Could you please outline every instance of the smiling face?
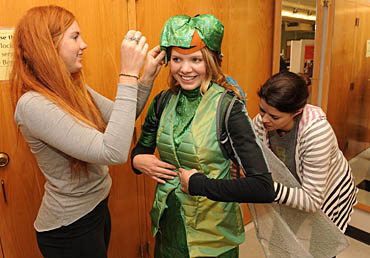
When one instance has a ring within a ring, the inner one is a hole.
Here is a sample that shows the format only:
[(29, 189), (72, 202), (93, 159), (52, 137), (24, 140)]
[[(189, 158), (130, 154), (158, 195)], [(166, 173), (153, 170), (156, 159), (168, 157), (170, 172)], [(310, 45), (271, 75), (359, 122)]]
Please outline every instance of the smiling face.
[(87, 44), (83, 41), (80, 33), (80, 29), (77, 22), (75, 20), (72, 25), (65, 31), (61, 40), (58, 47), (58, 52), (65, 64), (68, 70), (71, 74), (79, 71), (82, 67), (82, 56), (83, 50), (87, 48)]
[(269, 131), (279, 130), (287, 132), (291, 130), (293, 128), (294, 124), (294, 117), (296, 117), (300, 112), (301, 114), (302, 109), (293, 114), (292, 113), (280, 112), (279, 110), (272, 106), (266, 103), (264, 99), (260, 99), (260, 116), (261, 114), (263, 124), (266, 130)]
[(200, 86), (203, 81), (205, 80), (206, 76), (206, 65), (201, 51), (199, 50), (193, 53), (189, 54), (182, 54), (177, 52), (176, 50), (172, 49), (170, 67), (171, 73), (174, 78), (180, 85), (182, 89), (187, 90), (192, 90)]

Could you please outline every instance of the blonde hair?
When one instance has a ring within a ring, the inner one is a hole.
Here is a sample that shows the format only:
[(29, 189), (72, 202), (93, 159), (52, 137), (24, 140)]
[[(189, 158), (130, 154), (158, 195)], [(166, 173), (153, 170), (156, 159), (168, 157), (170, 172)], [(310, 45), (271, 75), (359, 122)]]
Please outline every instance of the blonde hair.
[[(226, 77), (221, 68), (221, 57), (215, 52), (211, 50), (207, 47), (203, 47), (205, 48), (200, 49), (206, 65), (206, 73), (205, 80), (201, 83), (200, 90), (201, 94), (203, 94), (207, 91), (211, 81), (219, 85), (227, 90), (235, 92), (238, 98), (242, 100), (240, 93), (236, 86), (226, 81)], [(169, 86), (173, 92), (177, 94), (179, 90), (180, 86), (170, 72), (169, 77)]]
[[(34, 91), (39, 93), (74, 117), (80, 124), (84, 124), (92, 127), (104, 133), (106, 125), (99, 110), (90, 94), (87, 90), (84, 78), (81, 71), (70, 74), (58, 52), (58, 46), (65, 32), (72, 24), (76, 20), (74, 15), (67, 10), (59, 6), (49, 5), (30, 8), (17, 24), (13, 38), (14, 52), (14, 62), (10, 78), (10, 82), (13, 104), (15, 106), (21, 96), (28, 91)], [(71, 170), (82, 168), (87, 174), (87, 163), (70, 157)]]

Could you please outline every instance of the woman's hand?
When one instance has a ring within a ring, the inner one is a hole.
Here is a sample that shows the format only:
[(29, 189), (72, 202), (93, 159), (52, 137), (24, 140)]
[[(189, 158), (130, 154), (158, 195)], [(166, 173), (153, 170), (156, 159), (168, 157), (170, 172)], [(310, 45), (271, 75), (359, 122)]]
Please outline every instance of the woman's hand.
[(158, 159), (155, 155), (151, 154), (140, 154), (135, 156), (133, 160), (133, 164), (134, 168), (140, 171), (144, 174), (148, 176), (158, 182), (165, 185), (166, 181), (162, 179), (173, 179), (176, 175), (177, 177), (177, 173), (172, 170), (176, 169), (176, 167), (171, 164), (162, 161)]
[[(148, 45), (146, 42), (146, 38), (142, 35), (140, 31), (129, 30), (127, 33), (121, 44), (121, 74), (125, 74), (129, 75), (138, 76), (141, 69), (144, 63), (145, 57), (148, 50)], [(125, 80), (130, 81), (129, 79), (136, 79), (129, 77), (121, 76), (121, 80)]]
[(144, 70), (143, 74), (140, 79), (141, 83), (145, 85), (152, 85), (155, 79), (159, 73), (163, 64), (163, 60), (165, 56), (166, 52), (164, 51), (160, 51), (160, 47), (156, 46), (148, 52), (145, 63)]
[(187, 170), (182, 168), (179, 168), (179, 177), (182, 185), (181, 190), (186, 193), (190, 193), (188, 191), (188, 186), (190, 177), (194, 174), (198, 172), (197, 171), (196, 169)]

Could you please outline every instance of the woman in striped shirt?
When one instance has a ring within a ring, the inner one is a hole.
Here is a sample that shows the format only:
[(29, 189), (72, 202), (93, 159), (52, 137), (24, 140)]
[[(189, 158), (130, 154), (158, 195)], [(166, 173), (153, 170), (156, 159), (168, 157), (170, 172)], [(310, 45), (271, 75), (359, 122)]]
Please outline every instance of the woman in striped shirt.
[[(253, 120), (256, 136), (273, 151), (278, 158), (283, 161), (292, 174), (301, 185), (301, 188), (293, 188), (274, 182), (276, 196), (275, 202), (308, 212), (314, 212), (321, 209), (341, 231), (345, 231), (355, 204), (357, 191), (349, 165), (338, 146), (336, 137), (321, 108), (306, 104), (309, 94), (307, 85), (304, 79), (296, 74), (285, 71), (275, 75), (268, 79), (258, 92), (260, 99), (260, 112)], [(182, 190), (192, 195), (203, 195), (218, 201), (230, 201), (247, 202), (248, 177), (230, 181), (212, 180), (200, 181), (199, 177), (193, 175), (197, 171), (180, 169), (179, 177), (183, 186)], [(231, 169), (235, 176), (235, 169)]]
[(345, 231), (356, 202), (356, 192), (357, 192), (348, 162), (339, 148), (335, 134), (321, 108), (307, 104), (308, 90), (305, 81), (299, 76), (290, 72), (282, 72), (271, 77), (261, 88), (258, 92), (260, 99), (260, 113), (254, 118), (253, 122), (257, 137), (269, 147), (279, 159), (283, 161), (293, 175), (301, 184), (302, 188), (291, 188), (276, 182), (274, 183), (276, 195), (275, 201), (282, 204), (308, 212), (314, 212), (320, 208), (326, 214), (341, 231)]

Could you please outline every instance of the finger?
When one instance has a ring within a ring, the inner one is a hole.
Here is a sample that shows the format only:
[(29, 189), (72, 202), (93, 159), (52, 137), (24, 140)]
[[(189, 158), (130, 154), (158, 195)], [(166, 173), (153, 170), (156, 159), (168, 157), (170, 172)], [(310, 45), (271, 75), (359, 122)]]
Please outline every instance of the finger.
[(141, 39), (137, 41), (139, 49), (142, 49), (144, 46), (146, 42), (146, 38), (147, 37), (143, 36), (140, 38)]
[(163, 170), (157, 173), (167, 177), (171, 177), (171, 179), (172, 179), (177, 176), (177, 173), (173, 171), (169, 170)]
[(126, 34), (124, 40), (129, 41), (131, 41), (134, 36), (135, 32), (135, 30), (129, 30)]
[(154, 57), (158, 55), (160, 51), (160, 46), (158, 45), (156, 46), (150, 50), (148, 54)]
[(148, 43), (145, 43), (144, 47), (143, 48), (142, 52), (145, 58), (145, 54), (147, 53), (149, 45), (148, 47)]
[(173, 165), (169, 163), (162, 161), (158, 160), (158, 166), (163, 167), (161, 168), (176, 169), (176, 166)]
[(142, 33), (140, 31), (136, 31), (133, 37), (133, 41), (134, 40), (138, 43), (141, 37), (142, 37)]
[(170, 180), (174, 179), (175, 176), (161, 173), (157, 173), (155, 176), (159, 178), (166, 179), (172, 179)]
[(159, 183), (164, 184), (167, 182), (157, 177), (153, 176), (154, 177), (150, 177)]
[(163, 61), (164, 58), (166, 53), (165, 51), (161, 51), (154, 59), (155, 63), (158, 64)]

